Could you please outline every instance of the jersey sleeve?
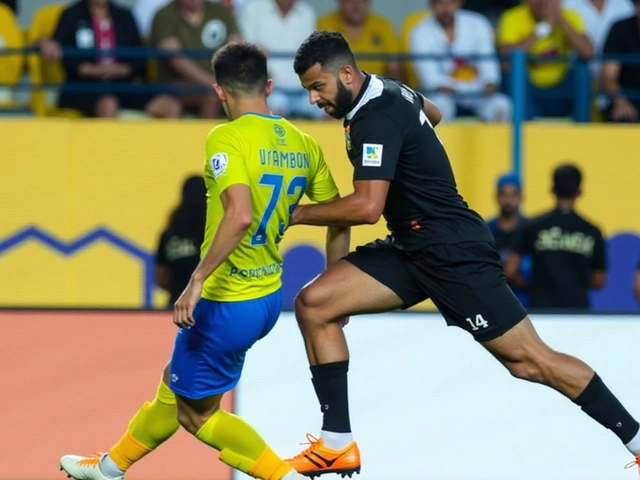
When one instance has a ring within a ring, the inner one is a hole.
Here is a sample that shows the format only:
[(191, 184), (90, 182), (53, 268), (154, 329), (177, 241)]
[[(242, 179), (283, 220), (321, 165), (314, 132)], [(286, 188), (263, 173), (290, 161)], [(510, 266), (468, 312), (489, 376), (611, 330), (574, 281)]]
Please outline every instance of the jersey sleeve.
[(602, 234), (599, 230), (595, 236), (595, 240), (592, 261), (591, 268), (594, 270), (606, 270), (607, 266), (606, 251), (604, 239)]
[(351, 123), (350, 128), (350, 138), (354, 154), (354, 181), (363, 180), (393, 180), (402, 144), (403, 135), (398, 125), (384, 113), (371, 112)]
[(221, 194), (228, 187), (237, 184), (251, 185), (242, 150), (242, 146), (239, 138), (235, 136), (231, 130), (225, 125), (212, 130), (209, 134), (206, 141), (206, 155), (207, 161), (205, 167), (205, 174), (214, 180)]
[(313, 202), (322, 202), (330, 200), (336, 196), (339, 192), (331, 173), (325, 161), (323, 152), (320, 146), (315, 143), (315, 149), (317, 161), (317, 168), (309, 184), (308, 185), (305, 193)]

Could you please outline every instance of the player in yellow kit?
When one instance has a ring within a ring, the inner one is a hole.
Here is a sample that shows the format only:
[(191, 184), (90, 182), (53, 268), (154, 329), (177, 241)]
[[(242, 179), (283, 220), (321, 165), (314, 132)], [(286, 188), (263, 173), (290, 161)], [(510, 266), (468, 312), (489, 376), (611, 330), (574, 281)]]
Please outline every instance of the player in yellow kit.
[[(240, 378), (246, 351), (273, 328), (280, 313), (282, 260), (278, 245), (289, 223), (290, 214), (305, 193), (312, 201), (323, 202), (337, 198), (338, 191), (317, 143), (283, 118), (271, 115), (266, 100), (272, 86), (267, 76), (266, 57), (255, 45), (244, 43), (231, 43), (217, 51), (212, 62), (217, 83), (214, 87), (231, 122), (216, 127), (209, 133), (206, 143), (205, 181), (207, 188), (207, 220), (200, 262), (185, 290), (174, 306), (174, 323), (180, 327), (171, 360), (166, 368), (155, 399), (145, 404), (133, 418), (121, 440), (107, 453), (90, 457), (67, 455), (61, 458), (61, 467), (70, 476), (79, 480), (122, 480), (128, 468), (171, 436), (181, 425), (200, 440), (219, 451), (223, 462), (254, 477), (267, 480), (292, 480), (304, 478), (273, 452), (254, 429), (238, 417), (219, 408), (222, 395), (233, 388)], [(326, 260), (331, 263), (348, 252), (348, 229), (329, 229)]]

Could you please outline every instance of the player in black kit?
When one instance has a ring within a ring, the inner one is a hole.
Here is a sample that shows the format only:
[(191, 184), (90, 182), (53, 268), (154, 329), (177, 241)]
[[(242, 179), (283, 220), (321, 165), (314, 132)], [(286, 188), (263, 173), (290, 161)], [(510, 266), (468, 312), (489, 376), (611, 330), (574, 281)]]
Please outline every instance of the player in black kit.
[(457, 189), (449, 159), (427, 114), (435, 109), (423, 96), (396, 81), (360, 72), (348, 44), (339, 32), (315, 31), (298, 49), (293, 66), (312, 102), (336, 118), (344, 118), (346, 149), (354, 168), (353, 193), (327, 204), (297, 206), (291, 217), (291, 224), (351, 226), (376, 223), (383, 215), (391, 235), (361, 247), (335, 263), (301, 291), (294, 305), (311, 366), (312, 380), (324, 416), (320, 438), (310, 437), (311, 447), (287, 461), (301, 473), (311, 477), (332, 472), (350, 475), (360, 470), (360, 453), (351, 433), (347, 389), (349, 354), (342, 327), (348, 316), (407, 308), (430, 297), (448, 323), (467, 330), (516, 377), (548, 385), (568, 397), (592, 418), (615, 433), (634, 455), (640, 454), (639, 425), (588, 365), (573, 357), (550, 349), (538, 336), (526, 312), (507, 285), (490, 231), (481, 217), (467, 206)]

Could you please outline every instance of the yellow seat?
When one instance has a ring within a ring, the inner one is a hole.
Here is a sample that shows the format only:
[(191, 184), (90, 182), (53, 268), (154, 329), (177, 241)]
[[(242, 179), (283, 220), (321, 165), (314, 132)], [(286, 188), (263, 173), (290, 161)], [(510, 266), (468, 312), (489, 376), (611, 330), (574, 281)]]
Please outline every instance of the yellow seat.
[[(27, 34), (28, 44), (32, 45), (44, 38), (51, 38), (54, 34), (60, 17), (66, 6), (65, 4), (49, 4), (38, 9), (35, 13)], [(45, 60), (38, 52), (28, 55), (27, 59), (31, 85), (35, 87), (45, 84), (62, 84), (65, 79), (65, 73), (61, 62), (52, 62)], [(54, 94), (41, 89), (33, 89), (31, 96), (31, 109), (38, 116), (56, 116), (74, 118), (83, 116), (80, 112), (70, 109), (58, 109), (54, 103)]]
[[(410, 36), (413, 29), (418, 23), (428, 17), (429, 13), (425, 10), (421, 10), (410, 13), (404, 20), (399, 40), (400, 46), (400, 50), (403, 55), (407, 55), (411, 53), (410, 44)], [(411, 60), (404, 60), (403, 65), (407, 85), (415, 89), (420, 89), (419, 80), (415, 71)]]
[[(0, 107), (14, 107), (12, 91), (11, 87), (16, 85), (19, 81), (22, 75), (24, 68), (24, 54), (12, 54), (10, 55), (0, 55), (0, 92)], [(5, 5), (0, 3), (0, 49), (22, 49), (24, 46), (23, 35), (13, 11)]]

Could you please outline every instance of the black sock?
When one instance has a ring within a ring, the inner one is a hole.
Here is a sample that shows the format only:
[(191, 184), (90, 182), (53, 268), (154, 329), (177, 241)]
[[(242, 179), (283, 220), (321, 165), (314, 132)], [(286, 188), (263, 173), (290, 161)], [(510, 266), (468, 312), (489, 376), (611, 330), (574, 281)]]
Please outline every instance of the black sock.
[(342, 433), (347, 433), (351, 432), (349, 413), (348, 396), (348, 387), (347, 376), (349, 361), (336, 362), (311, 366), (312, 380), (321, 408), (323, 415), (323, 419), (322, 430), (331, 432)]
[(629, 413), (603, 382), (596, 373), (585, 389), (574, 401), (588, 415), (606, 428), (611, 430), (619, 437), (623, 444), (629, 443), (638, 432), (640, 428), (639, 424)]

